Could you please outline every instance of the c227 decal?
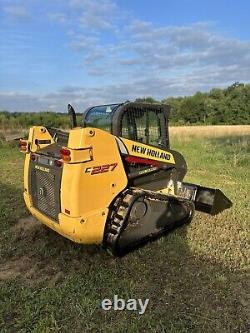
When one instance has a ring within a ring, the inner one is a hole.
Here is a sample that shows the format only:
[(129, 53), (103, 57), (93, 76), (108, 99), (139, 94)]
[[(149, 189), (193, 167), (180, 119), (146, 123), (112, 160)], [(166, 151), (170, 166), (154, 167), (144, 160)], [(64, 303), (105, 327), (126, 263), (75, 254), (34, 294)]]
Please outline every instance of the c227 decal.
[(114, 163), (110, 164), (107, 164), (99, 166), (89, 167), (88, 166), (85, 170), (85, 173), (90, 173), (90, 175), (100, 174), (101, 173), (110, 172), (115, 171), (113, 170), (117, 167), (118, 163)]

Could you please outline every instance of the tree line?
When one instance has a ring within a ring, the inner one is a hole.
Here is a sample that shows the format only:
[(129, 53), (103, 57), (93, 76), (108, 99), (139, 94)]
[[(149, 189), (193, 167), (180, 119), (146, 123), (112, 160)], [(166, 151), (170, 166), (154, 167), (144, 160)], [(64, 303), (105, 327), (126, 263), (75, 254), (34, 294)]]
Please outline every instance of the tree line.
[[(165, 103), (171, 106), (170, 124), (175, 125), (183, 125), (202, 124), (207, 125), (212, 124), (250, 124), (250, 84), (236, 83), (224, 89), (215, 88), (207, 92), (196, 92), (193, 96), (175, 97), (170, 97), (159, 101), (151, 97), (145, 97), (136, 99), (137, 102), (156, 103)], [(28, 113), (30, 112), (16, 112), (0, 111), (0, 128), (4, 129), (11, 128), (26, 128), (35, 125), (41, 125), (60, 128), (69, 128), (69, 116), (65, 113), (41, 112)], [(78, 123), (81, 124), (81, 115), (77, 115)]]
[[(15, 129), (26, 128), (37, 125), (40, 125), (48, 127), (65, 128), (69, 128), (70, 126), (69, 115), (66, 113), (44, 112), (16, 112), (0, 111), (0, 129)], [(77, 114), (77, 121), (80, 125), (82, 116)]]
[[(169, 104), (171, 107), (170, 123), (178, 125), (201, 124), (209, 125), (224, 124), (228, 124), (232, 125), (237, 124), (250, 124), (250, 84), (236, 83), (224, 89), (215, 88), (207, 92), (198, 92), (192, 96), (178, 97), (170, 97), (162, 100), (161, 102), (164, 103)], [(137, 101), (154, 103), (159, 102), (151, 97), (137, 99)]]

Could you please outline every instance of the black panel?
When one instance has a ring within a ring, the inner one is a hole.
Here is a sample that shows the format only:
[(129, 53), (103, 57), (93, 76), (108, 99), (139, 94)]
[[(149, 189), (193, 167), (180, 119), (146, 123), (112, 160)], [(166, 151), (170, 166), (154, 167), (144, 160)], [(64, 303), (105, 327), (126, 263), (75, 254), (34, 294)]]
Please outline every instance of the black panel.
[[(29, 171), (29, 192), (31, 196), (32, 201), (32, 205), (39, 211), (43, 214), (51, 218), (55, 221), (58, 221), (58, 215), (61, 211), (60, 202), (60, 188), (61, 184), (62, 168), (58, 167), (44, 166), (43, 164), (31, 161), (30, 160)], [(43, 168), (48, 171), (42, 171)]]

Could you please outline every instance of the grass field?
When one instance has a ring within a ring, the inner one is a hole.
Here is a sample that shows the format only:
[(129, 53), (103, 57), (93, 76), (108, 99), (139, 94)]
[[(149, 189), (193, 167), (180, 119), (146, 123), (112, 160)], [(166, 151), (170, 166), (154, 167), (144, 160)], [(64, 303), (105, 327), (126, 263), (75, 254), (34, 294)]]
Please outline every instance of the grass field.
[[(31, 219), (25, 209), (22, 197), (22, 179), (23, 157), (14, 145), (0, 144), (0, 229), (0, 254), (1, 258), (0, 275), (0, 332), (112, 332), (119, 333), (130, 332), (134, 333), (153, 332), (159, 333), (206, 332), (237, 332), (246, 333), (249, 329), (249, 312), (248, 255), (249, 251), (248, 238), (250, 215), (249, 197), (250, 179), (250, 131), (242, 127), (236, 131), (225, 127), (218, 130), (217, 126), (211, 129), (191, 127), (188, 131), (182, 128), (171, 130), (172, 138), (171, 142), (172, 148), (182, 152), (188, 163), (189, 170), (186, 180), (205, 185), (221, 188), (234, 203), (232, 208), (215, 217), (197, 213), (190, 225), (177, 229), (158, 240), (122, 258), (114, 258), (97, 246), (83, 246), (72, 243)], [(125, 299), (132, 298), (149, 298), (149, 304), (144, 315), (127, 311), (105, 311), (100, 308), (102, 298), (112, 298), (116, 294)]]

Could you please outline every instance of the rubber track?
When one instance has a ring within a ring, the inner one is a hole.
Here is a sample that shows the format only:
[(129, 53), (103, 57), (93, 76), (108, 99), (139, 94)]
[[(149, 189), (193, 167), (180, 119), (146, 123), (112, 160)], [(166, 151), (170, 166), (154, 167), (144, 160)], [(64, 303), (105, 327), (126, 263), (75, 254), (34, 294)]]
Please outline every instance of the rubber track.
[(110, 211), (109, 220), (106, 227), (105, 232), (104, 245), (107, 249), (111, 251), (113, 255), (119, 255), (117, 251), (117, 245), (119, 241), (119, 237), (124, 229), (126, 228), (128, 222), (128, 218), (133, 204), (139, 197), (143, 196), (145, 199), (165, 201), (166, 205), (170, 200), (178, 201), (187, 202), (187, 200), (150, 191), (136, 188), (129, 188), (124, 191), (117, 197), (112, 206)]

